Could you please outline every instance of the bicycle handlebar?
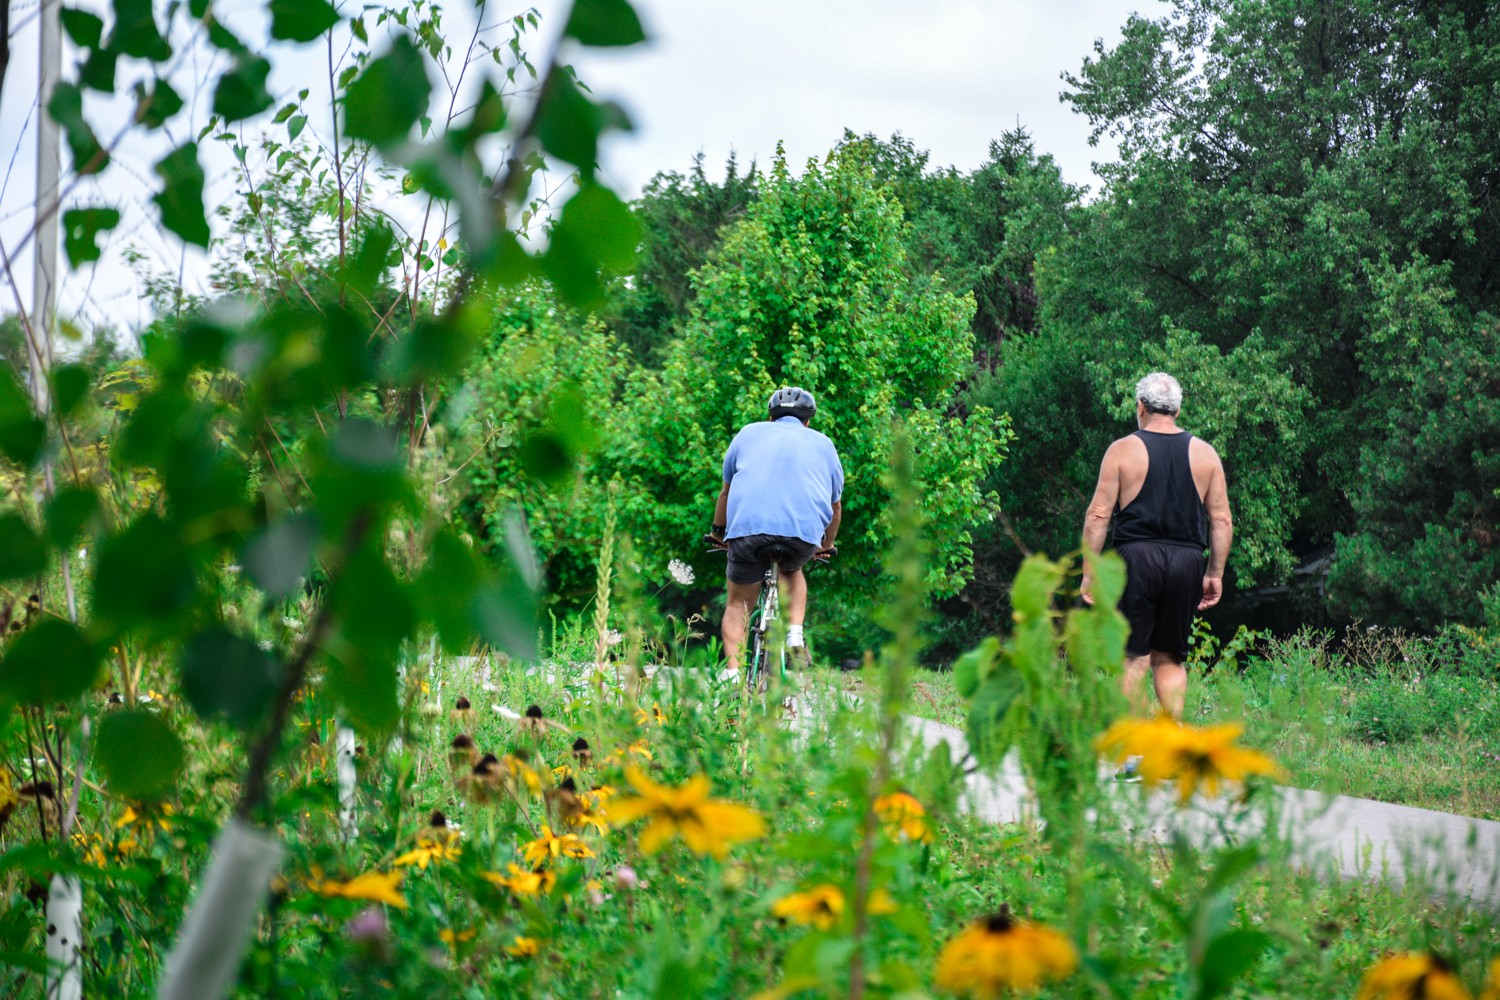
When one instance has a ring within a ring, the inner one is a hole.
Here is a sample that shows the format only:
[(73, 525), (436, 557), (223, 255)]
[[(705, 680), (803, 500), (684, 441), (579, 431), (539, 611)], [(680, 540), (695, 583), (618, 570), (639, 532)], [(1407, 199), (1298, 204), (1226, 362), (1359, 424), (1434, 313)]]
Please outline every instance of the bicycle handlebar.
[[(704, 534), (702, 539), (710, 545), (707, 551), (728, 554), (728, 545), (726, 540), (719, 539), (710, 534)], [(826, 550), (819, 550), (813, 554), (812, 560), (824, 563), (828, 563), (834, 555), (838, 554), (838, 547), (835, 545)]]

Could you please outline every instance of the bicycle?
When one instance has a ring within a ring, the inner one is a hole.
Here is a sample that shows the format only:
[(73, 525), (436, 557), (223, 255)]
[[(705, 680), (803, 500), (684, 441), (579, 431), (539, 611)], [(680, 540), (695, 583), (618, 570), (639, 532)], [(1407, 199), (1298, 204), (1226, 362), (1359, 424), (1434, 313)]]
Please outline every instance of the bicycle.
[[(780, 562), (792, 554), (782, 545), (771, 545), (760, 554), (770, 562), (761, 585), (760, 597), (755, 608), (751, 610), (747, 623), (747, 635), (750, 652), (744, 668), (743, 677), (745, 686), (759, 695), (768, 690), (770, 673), (767, 663), (770, 653), (767, 635), (771, 625), (779, 616), (779, 592)], [(838, 552), (836, 545), (825, 552), (818, 552), (805, 566), (815, 561), (825, 563)], [(784, 679), (786, 675), (786, 653), (784, 644), (778, 654), (778, 677)], [(727, 545), (710, 535), (704, 535), (713, 551), (728, 553)]]

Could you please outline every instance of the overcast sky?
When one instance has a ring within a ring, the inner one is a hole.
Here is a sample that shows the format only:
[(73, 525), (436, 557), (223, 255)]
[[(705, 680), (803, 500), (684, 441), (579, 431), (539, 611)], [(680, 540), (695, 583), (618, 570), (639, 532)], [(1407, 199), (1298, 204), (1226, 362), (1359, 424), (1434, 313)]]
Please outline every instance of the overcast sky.
[[(899, 131), (931, 153), (931, 165), (972, 169), (984, 162), (990, 141), (1019, 124), (1029, 130), (1039, 151), (1055, 156), (1067, 180), (1097, 188), (1091, 164), (1114, 158), (1113, 145), (1088, 146), (1088, 124), (1059, 100), (1062, 71), (1076, 71), (1098, 38), (1113, 46), (1130, 11), (1157, 14), (1156, 0), (773, 0), (634, 0), (652, 39), (644, 48), (578, 51), (573, 63), (595, 92), (625, 104), (637, 124), (635, 133), (612, 138), (602, 150), (606, 175), (622, 194), (633, 198), (656, 171), (686, 171), (701, 150), (711, 176), (719, 176), (730, 150), (765, 165), (781, 140), (793, 165), (823, 154), (849, 129), (886, 136)], [(151, 319), (137, 279), (121, 256), (132, 245), (160, 272), (179, 273), (190, 292), (204, 292), (207, 267), (202, 255), (156, 232), (146, 184), (152, 161), (169, 147), (122, 150), (106, 191), (84, 184), (85, 198), (123, 202), (126, 219), (99, 265), (65, 277), (59, 309), (87, 328), (101, 322), (134, 329)], [(0, 199), (0, 237), (13, 249), (30, 225), (34, 191), (36, 65), (35, 0), (0, 0), (12, 4), (13, 50), (0, 107), (0, 156), (10, 172)], [(303, 51), (273, 51), (272, 88), (278, 99), (304, 85)], [(256, 38), (259, 0), (223, 0), (215, 6), (245, 37)], [(537, 2), (545, 26), (531, 49), (539, 58), (559, 29), (560, 0)], [(209, 163), (210, 206), (233, 190), (232, 161)], [(206, 95), (194, 94), (198, 102), (170, 139), (189, 139), (207, 116)], [(101, 137), (112, 134), (119, 112), (91, 101), (85, 108)], [(22, 301), (31, 300), (29, 252), (14, 260)], [(464, 0), (450, 0), (448, 24), (455, 35), (468, 14)], [(0, 314), (15, 311), (10, 288), (0, 288)], [(76, 6), (95, 7), (99, 0), (73, 0)]]

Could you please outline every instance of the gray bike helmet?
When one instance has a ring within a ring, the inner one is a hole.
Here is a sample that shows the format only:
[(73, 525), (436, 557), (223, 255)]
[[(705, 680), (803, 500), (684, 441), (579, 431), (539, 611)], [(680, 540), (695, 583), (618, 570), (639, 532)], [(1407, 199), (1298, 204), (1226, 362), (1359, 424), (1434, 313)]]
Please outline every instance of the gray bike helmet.
[(785, 416), (793, 416), (805, 421), (811, 419), (816, 411), (816, 403), (811, 393), (799, 387), (784, 387), (773, 393), (767, 403), (771, 419), (775, 420)]

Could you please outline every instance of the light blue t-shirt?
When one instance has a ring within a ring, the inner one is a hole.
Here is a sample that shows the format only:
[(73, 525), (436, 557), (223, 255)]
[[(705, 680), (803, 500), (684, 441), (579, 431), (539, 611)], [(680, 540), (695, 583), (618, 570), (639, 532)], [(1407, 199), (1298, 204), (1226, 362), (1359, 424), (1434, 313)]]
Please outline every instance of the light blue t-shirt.
[(804, 426), (795, 416), (785, 416), (775, 421), (761, 421), (744, 426), (731, 443), (724, 458), (723, 479), (729, 486), (726, 539), (762, 534), (797, 538), (819, 545), (832, 518), (832, 504), (840, 500), (844, 484), (843, 470), (834, 444), (823, 434)]

